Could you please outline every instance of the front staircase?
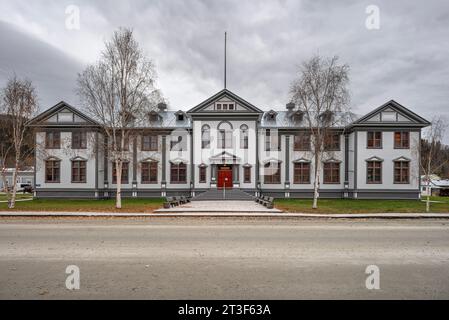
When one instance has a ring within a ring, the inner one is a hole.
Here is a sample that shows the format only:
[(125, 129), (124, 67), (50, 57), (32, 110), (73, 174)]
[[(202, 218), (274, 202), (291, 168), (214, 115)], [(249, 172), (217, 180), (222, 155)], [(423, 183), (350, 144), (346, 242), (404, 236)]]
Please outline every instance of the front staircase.
[(253, 196), (239, 189), (226, 189), (224, 194), (222, 189), (212, 189), (207, 191), (203, 192), (192, 198), (192, 201), (201, 201), (224, 200), (237, 200), (248, 201), (255, 200)]

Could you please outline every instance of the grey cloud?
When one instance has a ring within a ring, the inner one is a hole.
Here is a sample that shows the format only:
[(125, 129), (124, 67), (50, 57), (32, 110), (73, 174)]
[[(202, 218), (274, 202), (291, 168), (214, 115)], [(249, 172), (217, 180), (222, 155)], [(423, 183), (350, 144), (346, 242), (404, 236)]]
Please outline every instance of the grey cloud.
[[(298, 65), (313, 54), (339, 55), (342, 62), (351, 66), (352, 107), (356, 113), (363, 114), (393, 98), (430, 120), (435, 114), (449, 114), (449, 67), (447, 61), (449, 53), (449, 2), (433, 0), (421, 1), (375, 1), (380, 8), (381, 30), (370, 31), (365, 28), (365, 8), (374, 2), (357, 0), (339, 1), (298, 1), (294, 0), (272, 1), (194, 1), (89, 1), (70, 1), (80, 7), (83, 32), (106, 40), (117, 26), (133, 27), (141, 45), (156, 64), (159, 76), (159, 85), (173, 108), (188, 109), (221, 89), (223, 85), (223, 32), (228, 30), (228, 88), (263, 109), (283, 107), (288, 100), (290, 83), (295, 77)], [(15, 1), (20, 7), (8, 2), (11, 15), (18, 11), (35, 23), (56, 32), (60, 25), (52, 24), (56, 19), (54, 7), (62, 4), (34, 1), (32, 8), (27, 9), (23, 1)], [(45, 77), (47, 83), (62, 86), (60, 78), (54, 78), (43, 68), (34, 68), (36, 76)], [(66, 89), (52, 90), (54, 102), (62, 92), (67, 92), (74, 81), (69, 76), (73, 69), (68, 68)], [(93, 12), (105, 23), (98, 26), (92, 15), (82, 15), (85, 11)], [(82, 53), (72, 52), (82, 60), (86, 60)], [(10, 64), (19, 64), (19, 60), (14, 59)], [(33, 52), (31, 44), (27, 52)], [(6, 65), (0, 61), (0, 69)], [(40, 17), (45, 13), (46, 19)]]
[(73, 104), (77, 101), (74, 92), (74, 87), (76, 80), (77, 73), (82, 69), (82, 65), (77, 61), (69, 57), (61, 51), (39, 40), (32, 36), (24, 34), (13, 27), (0, 21), (0, 41), (1, 45), (0, 56), (0, 85), (3, 86), (10, 77), (15, 74), (19, 77), (23, 77), (32, 80), (36, 87), (39, 97), (39, 102), (41, 109), (46, 109), (63, 100)]

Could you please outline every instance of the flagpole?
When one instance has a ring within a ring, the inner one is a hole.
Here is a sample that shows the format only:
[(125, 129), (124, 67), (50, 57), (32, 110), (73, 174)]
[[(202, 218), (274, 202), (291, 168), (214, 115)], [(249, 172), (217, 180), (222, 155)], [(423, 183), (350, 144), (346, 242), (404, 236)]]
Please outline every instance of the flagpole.
[(227, 33), (225, 30), (225, 35), (224, 52), (224, 87), (226, 90), (226, 80), (227, 82), (226, 75), (227, 77), (226, 72), (226, 55), (227, 51), (226, 53), (227, 37)]

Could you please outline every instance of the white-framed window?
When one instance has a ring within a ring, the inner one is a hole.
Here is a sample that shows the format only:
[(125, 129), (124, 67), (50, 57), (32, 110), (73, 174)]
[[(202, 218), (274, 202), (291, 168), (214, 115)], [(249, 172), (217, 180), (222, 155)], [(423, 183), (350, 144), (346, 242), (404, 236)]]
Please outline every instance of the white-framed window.
[(223, 111), (230, 110), (235, 110), (235, 103), (233, 102), (217, 102), (215, 105), (215, 110), (221, 110), (219, 111), (225, 110)]

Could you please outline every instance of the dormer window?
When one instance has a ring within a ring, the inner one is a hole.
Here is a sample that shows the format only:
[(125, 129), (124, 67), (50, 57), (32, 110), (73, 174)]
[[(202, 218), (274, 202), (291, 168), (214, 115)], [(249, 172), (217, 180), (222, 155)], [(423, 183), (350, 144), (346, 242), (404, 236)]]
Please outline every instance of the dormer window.
[(135, 120), (135, 116), (130, 112), (125, 110), (122, 110), (120, 113), (122, 120), (125, 126), (126, 125), (133, 124)]
[(156, 122), (160, 119), (160, 115), (155, 110), (151, 110), (153, 111), (150, 111), (148, 115), (150, 122)]
[(333, 119), (333, 112), (329, 110), (326, 110), (320, 114), (320, 119), (325, 123), (331, 123)]
[(235, 110), (235, 103), (233, 102), (225, 102), (227, 103), (219, 102), (221, 103), (216, 103), (215, 108), (217, 110)]
[(271, 121), (274, 121), (276, 119), (277, 113), (276, 111), (272, 110), (268, 111), (266, 114), (266, 118)]
[(298, 111), (293, 112), (291, 116), (292, 120), (297, 123), (301, 122), (303, 119), (304, 113), (302, 111), (298, 110)]
[(182, 111), (180, 110), (175, 113), (177, 121), (184, 121), (185, 117), (185, 113)]

